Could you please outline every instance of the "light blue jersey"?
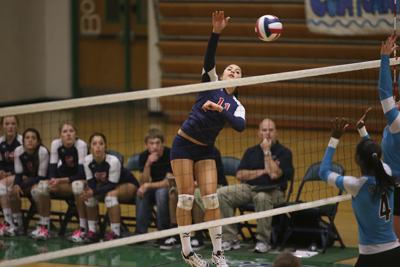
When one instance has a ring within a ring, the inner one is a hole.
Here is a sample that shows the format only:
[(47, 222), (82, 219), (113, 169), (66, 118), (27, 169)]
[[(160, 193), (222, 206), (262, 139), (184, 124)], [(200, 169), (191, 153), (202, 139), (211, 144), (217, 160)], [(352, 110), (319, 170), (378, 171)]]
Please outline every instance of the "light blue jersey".
[[(373, 254), (389, 250), (399, 246), (393, 227), (392, 216), (393, 212), (393, 191), (389, 190), (382, 193), (371, 190), (376, 184), (375, 176), (363, 176), (358, 178), (351, 176), (343, 176), (337, 173), (331, 171), (331, 166), (335, 148), (328, 146), (319, 173), (321, 179), (329, 184), (345, 191), (352, 195), (352, 206), (358, 224), (359, 240), (359, 250), (360, 254)], [(385, 164), (385, 171), (391, 176), (390, 168)]]
[(382, 142), (383, 158), (384, 162), (388, 164), (392, 170), (393, 176), (400, 177), (400, 119), (399, 112), (395, 105), (395, 101), (393, 97), (392, 88), (392, 81), (390, 69), (389, 59), (389, 55), (381, 55), (381, 63), (379, 81), (379, 91), (380, 99), (383, 111), (389, 125), (384, 129)]

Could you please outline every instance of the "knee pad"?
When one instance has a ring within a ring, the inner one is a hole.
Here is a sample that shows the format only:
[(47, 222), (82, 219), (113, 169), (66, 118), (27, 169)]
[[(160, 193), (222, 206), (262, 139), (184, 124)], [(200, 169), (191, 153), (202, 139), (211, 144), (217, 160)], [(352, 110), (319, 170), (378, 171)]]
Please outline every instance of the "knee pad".
[(8, 191), (6, 186), (5, 185), (0, 183), (0, 197), (5, 196), (3, 195), (8, 195)]
[(85, 205), (88, 207), (94, 207), (98, 205), (98, 202), (95, 198), (91, 197), (93, 198), (89, 198), (86, 202), (85, 200)]
[(45, 181), (41, 180), (40, 182), (39, 180), (38, 187), (37, 186), (38, 190), (38, 191), (40, 195), (47, 195), (45, 196), (49, 195), (48, 183)]
[(177, 206), (182, 209), (185, 210), (191, 210), (193, 206), (194, 198), (194, 196), (193, 195), (185, 194), (179, 194), (178, 197), (178, 201)]
[(79, 181), (74, 181), (74, 183), (73, 181), (71, 185), (72, 187), (72, 191), (74, 195), (81, 195), (83, 193), (84, 189), (85, 186), (83, 182)]
[(39, 198), (39, 189), (37, 188), (35, 188), (31, 190), (31, 195), (34, 201), (37, 202), (38, 202)]
[(218, 197), (217, 193), (213, 193), (215, 194), (210, 194), (202, 197), (203, 204), (206, 209), (215, 209), (219, 207), (219, 204)]
[(119, 203), (117, 197), (113, 196), (106, 196), (104, 200), (106, 208), (111, 208), (118, 205)]

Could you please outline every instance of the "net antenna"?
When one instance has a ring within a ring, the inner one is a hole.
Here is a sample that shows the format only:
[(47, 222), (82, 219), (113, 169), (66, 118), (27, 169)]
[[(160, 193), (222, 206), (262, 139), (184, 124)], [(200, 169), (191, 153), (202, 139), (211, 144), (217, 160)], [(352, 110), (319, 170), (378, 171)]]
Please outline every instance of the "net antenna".
[[(396, 0), (394, 0), (394, 25), (393, 23), (394, 36), (398, 35), (397, 34), (396, 30), (397, 26), (397, 10), (396, 12), (397, 5)], [(396, 69), (396, 65), (394, 65), (394, 71), (393, 69), (394, 74), (393, 81), (393, 95), (395, 102), (396, 100)], [(395, 50), (394, 48), (394, 58), (397, 60), (396, 48)], [(397, 45), (395, 44), (394, 44), (395, 46)]]

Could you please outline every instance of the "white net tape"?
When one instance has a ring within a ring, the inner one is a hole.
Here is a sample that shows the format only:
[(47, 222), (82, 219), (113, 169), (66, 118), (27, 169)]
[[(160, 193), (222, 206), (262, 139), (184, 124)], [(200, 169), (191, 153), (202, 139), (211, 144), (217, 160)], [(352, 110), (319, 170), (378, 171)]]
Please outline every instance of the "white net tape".
[[(0, 110), (0, 117), (10, 115), (18, 115), (27, 113), (31, 113), (58, 110), (89, 106), (122, 102), (135, 100), (146, 99), (150, 97), (159, 97), (204, 91), (217, 88), (221, 88), (250, 85), (262, 83), (290, 80), (300, 78), (313, 77), (322, 75), (367, 69), (379, 67), (381, 61), (379, 60), (365, 62), (341, 65), (289, 72), (248, 77), (240, 79), (229, 80), (216, 82), (204, 83), (153, 89), (132, 92), (113, 94), (69, 100), (65, 100), (45, 103), (25, 105), (2, 108)], [(391, 59), (391, 65), (399, 64), (397, 59)]]
[(122, 238), (116, 240), (99, 243), (56, 251), (38, 255), (7, 261), (1, 262), (0, 267), (5, 266), (15, 266), (33, 263), (40, 261), (45, 261), (58, 258), (75, 255), (126, 245), (175, 235), (179, 233), (196, 231), (203, 229), (207, 229), (219, 226), (253, 220), (301, 210), (307, 209), (349, 200), (351, 199), (351, 195), (343, 195), (325, 199), (278, 208), (261, 212), (254, 213), (228, 218), (207, 222), (186, 226), (134, 236)]

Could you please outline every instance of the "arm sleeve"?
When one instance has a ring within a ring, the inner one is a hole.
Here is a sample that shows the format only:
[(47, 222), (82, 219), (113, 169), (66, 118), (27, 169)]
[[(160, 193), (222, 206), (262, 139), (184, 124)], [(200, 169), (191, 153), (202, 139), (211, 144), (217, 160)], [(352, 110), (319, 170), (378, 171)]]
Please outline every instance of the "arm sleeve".
[(227, 121), (235, 131), (242, 132), (245, 130), (245, 126), (246, 124), (245, 119), (241, 117), (237, 117), (234, 115), (228, 112), (227, 110), (223, 109), (221, 113), (221, 114)]
[(4, 162), (2, 154), (0, 152), (0, 170), (5, 170), (5, 162)]
[(107, 184), (98, 188), (93, 189), (92, 187), (93, 192), (93, 196), (101, 195), (106, 193), (112, 190), (114, 190), (117, 184), (112, 182), (108, 182)]
[(39, 162), (38, 176), (37, 176), (32, 179), (31, 179), (24, 183), (20, 184), (21, 188), (26, 188), (31, 186), (37, 183), (41, 180), (47, 179), (47, 174), (49, 163), (49, 154), (46, 148), (42, 146), (41, 146), (39, 150)]
[(393, 134), (400, 133), (400, 119), (399, 112), (395, 105), (395, 101), (392, 94), (392, 80), (390, 70), (389, 55), (381, 55), (381, 63), (379, 77), (379, 94), (382, 107), (385, 116), (389, 125), (389, 131)]
[(23, 151), (22, 147), (17, 147), (14, 152), (14, 164), (15, 174), (14, 185), (19, 185), (22, 183), (23, 177), (23, 168), (22, 163), (20, 159), (20, 155), (24, 152)]
[(216, 73), (215, 64), (215, 56), (217, 48), (219, 38), (220, 34), (218, 34), (212, 33), (209, 40), (204, 60), (204, 62), (202, 74), (202, 82), (218, 81), (218, 77)]
[(81, 164), (79, 164), (78, 167), (78, 172), (74, 175), (70, 177), (69, 178), (69, 179), (71, 183), (76, 180), (81, 180), (85, 179), (85, 175), (84, 166)]
[(57, 169), (57, 164), (59, 160), (58, 149), (58, 145), (59, 139), (57, 139), (53, 141), (51, 145), (50, 157), (49, 168), (49, 173), (48, 177), (51, 178), (56, 177)]
[(87, 146), (85, 142), (79, 139), (75, 141), (77, 142), (77, 144), (78, 160), (78, 172), (74, 175), (72, 175), (69, 179), (71, 183), (76, 180), (80, 180), (85, 179), (85, 175), (84, 164), (85, 158), (87, 154)]
[(90, 155), (86, 157), (85, 156), (84, 166), (84, 170), (86, 178), (89, 184), (89, 180), (95, 180), (91, 178), (93, 178), (93, 175), (89, 167), (89, 165), (91, 161), (92, 160)]

